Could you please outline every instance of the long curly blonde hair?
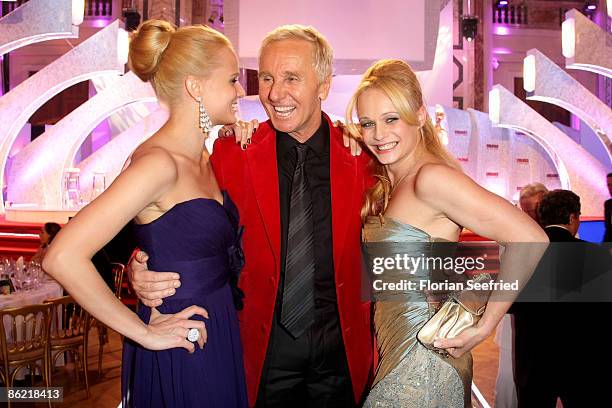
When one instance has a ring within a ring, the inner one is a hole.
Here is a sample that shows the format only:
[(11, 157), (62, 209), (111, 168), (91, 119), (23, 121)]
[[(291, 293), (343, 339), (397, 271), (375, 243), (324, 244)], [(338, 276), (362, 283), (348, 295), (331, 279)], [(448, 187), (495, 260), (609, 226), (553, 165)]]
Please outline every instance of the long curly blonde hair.
[[(362, 141), (359, 125), (353, 121), (358, 99), (365, 90), (376, 89), (381, 91), (390, 99), (402, 120), (410, 126), (420, 126), (415, 151), (416, 156), (427, 152), (451, 167), (462, 171), (459, 163), (446, 149), (439, 138), (429, 115), (425, 112), (425, 120), (421, 127), (418, 115), (419, 110), (424, 106), (422, 91), (418, 80), (414, 72), (408, 64), (401, 60), (389, 59), (384, 59), (377, 62), (366, 71), (356, 91), (349, 102), (346, 114), (346, 123), (352, 137)], [(385, 167), (379, 161), (374, 161), (372, 172), (377, 181), (367, 192), (361, 212), (362, 220), (371, 215), (379, 215), (384, 213), (388, 205), (392, 186)]]

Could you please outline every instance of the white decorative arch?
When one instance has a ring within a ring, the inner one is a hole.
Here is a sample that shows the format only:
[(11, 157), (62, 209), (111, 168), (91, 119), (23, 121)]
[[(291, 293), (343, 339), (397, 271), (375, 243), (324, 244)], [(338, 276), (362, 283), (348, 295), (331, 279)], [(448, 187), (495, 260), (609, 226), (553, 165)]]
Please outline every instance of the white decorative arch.
[[(119, 21), (117, 20), (110, 25), (89, 38), (70, 51), (23, 82), (0, 98), (0, 181), (5, 179), (5, 168), (9, 153), (18, 133), (32, 115), (39, 108), (47, 101), (65, 89), (77, 83), (102, 75), (113, 73), (123, 73), (124, 66), (127, 61), (127, 33), (119, 27)], [(4, 211), (4, 201), (0, 196), (0, 211)]]
[(556, 105), (565, 109), (576, 115), (586, 123), (595, 133), (605, 149), (610, 165), (612, 165), (612, 155), (610, 137), (612, 133), (612, 110), (586, 88), (538, 50), (534, 49), (528, 51), (524, 64), (524, 86), (527, 93), (527, 99), (540, 101)]
[(604, 183), (606, 172), (605, 168), (581, 146), (501, 85), (495, 85), (489, 94), (489, 112), (490, 118), (494, 125), (522, 131), (532, 137), (547, 151), (559, 172), (560, 181), (563, 188), (572, 190), (582, 198), (582, 216), (600, 216), (607, 193)]
[(566, 12), (566, 19), (562, 25), (562, 40), (563, 54), (566, 59), (566, 68), (589, 71), (612, 78), (612, 35), (608, 32), (604, 30), (581, 13), (575, 9)]
[(0, 19), (0, 56), (14, 50), (35, 43), (55, 39), (78, 38), (79, 33), (78, 26), (83, 20), (84, 0), (73, 0), (30, 0)]
[(77, 151), (87, 137), (99, 123), (115, 112), (134, 103), (155, 102), (156, 98), (151, 85), (143, 82), (132, 73), (128, 73), (118, 78), (115, 84), (87, 101), (26, 147), (14, 157), (8, 182), (8, 200), (17, 203), (33, 204), (40, 208), (60, 209), (62, 205), (62, 179), (65, 169), (72, 167)]
[[(5, 168), (10, 150), (19, 132), (34, 112), (50, 99), (65, 89), (79, 82), (111, 73), (123, 73), (125, 64), (127, 60), (127, 33), (119, 27), (119, 21), (117, 20), (110, 25), (100, 31), (22, 83), (0, 98), (0, 181), (5, 180)], [(4, 212), (4, 202), (0, 196), (0, 211)]]
[(106, 176), (107, 186), (119, 175), (127, 159), (136, 148), (161, 128), (168, 118), (168, 112), (161, 108), (159, 108), (108, 142), (95, 152), (80, 163), (77, 167), (81, 170), (80, 175), (81, 189), (87, 197), (91, 192), (91, 185), (94, 171), (103, 171)]

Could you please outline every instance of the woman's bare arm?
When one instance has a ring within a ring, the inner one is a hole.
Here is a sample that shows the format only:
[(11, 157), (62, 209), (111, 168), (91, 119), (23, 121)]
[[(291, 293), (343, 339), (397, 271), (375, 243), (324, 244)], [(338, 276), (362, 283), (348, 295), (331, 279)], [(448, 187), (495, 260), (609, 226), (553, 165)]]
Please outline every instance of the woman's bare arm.
[[(502, 198), (484, 189), (464, 174), (447, 166), (439, 164), (427, 164), (420, 170), (415, 183), (415, 193), (418, 198), (456, 223), (463, 226), (480, 235), (496, 241), (506, 248), (500, 267), (499, 278), (507, 282), (519, 281), (519, 290), (527, 283), (547, 246), (548, 239), (545, 233), (531, 218)], [(478, 325), (479, 332), (466, 331), (456, 338), (440, 340), (439, 347), (450, 349), (451, 353), (456, 356), (463, 354), (489, 335), (514, 301), (519, 292), (493, 290), (491, 294), (486, 310)]]

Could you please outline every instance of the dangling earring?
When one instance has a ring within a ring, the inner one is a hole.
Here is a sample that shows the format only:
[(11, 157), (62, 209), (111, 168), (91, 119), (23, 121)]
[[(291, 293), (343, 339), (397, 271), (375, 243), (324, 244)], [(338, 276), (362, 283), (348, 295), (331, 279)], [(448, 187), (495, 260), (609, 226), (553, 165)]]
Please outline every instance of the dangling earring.
[(212, 123), (208, 114), (206, 111), (202, 101), (202, 99), (199, 95), (195, 98), (199, 105), (199, 128), (201, 128), (203, 132), (208, 133), (212, 130)]

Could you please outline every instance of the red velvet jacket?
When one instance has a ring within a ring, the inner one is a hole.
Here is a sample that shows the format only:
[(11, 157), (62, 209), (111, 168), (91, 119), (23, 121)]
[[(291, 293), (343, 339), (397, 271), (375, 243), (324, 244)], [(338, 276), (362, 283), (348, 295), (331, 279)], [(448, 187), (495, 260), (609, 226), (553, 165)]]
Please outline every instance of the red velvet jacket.
[[(220, 187), (226, 190), (239, 209), (241, 224), (245, 227), (243, 245), (246, 261), (239, 283), (245, 293), (244, 308), (239, 315), (249, 400), (251, 405), (255, 403), (270, 334), (280, 273), (280, 241), (281, 237), (279, 187), (276, 152), (276, 133), (269, 121), (260, 125), (247, 149), (243, 151), (232, 138), (219, 138), (215, 143), (211, 160)], [(356, 402), (360, 400), (369, 384), (373, 365), (373, 348), (370, 318), (370, 303), (361, 301), (360, 272), (361, 266), (360, 243), (360, 211), (367, 180), (366, 164), (371, 159), (365, 154), (354, 158), (343, 144), (341, 131), (333, 126), (327, 117), (330, 127), (330, 168), (332, 215), (333, 255), (337, 298), (341, 328)]]

